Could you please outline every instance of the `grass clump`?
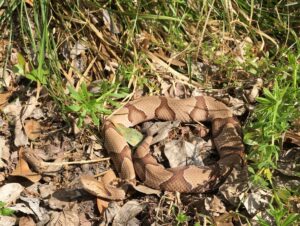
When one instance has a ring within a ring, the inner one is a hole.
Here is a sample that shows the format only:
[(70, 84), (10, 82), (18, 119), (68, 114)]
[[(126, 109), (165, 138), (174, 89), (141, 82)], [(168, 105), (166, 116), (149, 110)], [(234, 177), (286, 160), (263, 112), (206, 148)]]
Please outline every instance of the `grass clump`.
[[(299, 76), (298, 65), (293, 63), (298, 60), (299, 56), (290, 55), (288, 64), (290, 68), (287, 70), (282, 69), (283, 74), (275, 76), (274, 82), (272, 85), (272, 90), (265, 88), (263, 91), (263, 97), (258, 97), (257, 100), (259, 104), (258, 105), (253, 116), (255, 117), (255, 121), (249, 123), (248, 130), (245, 134), (245, 142), (252, 147), (251, 151), (248, 158), (253, 161), (254, 170), (251, 166), (249, 169), (254, 175), (253, 180), (265, 184), (263, 179), (261, 177), (262, 175), (272, 183), (271, 173), (270, 170), (275, 169), (279, 156), (283, 140), (282, 139), (282, 134), (289, 128), (291, 124), (299, 115), (299, 104), (298, 102), (300, 95), (298, 87)], [(258, 173), (254, 174), (258, 169)], [(276, 68), (280, 71), (279, 67)]]

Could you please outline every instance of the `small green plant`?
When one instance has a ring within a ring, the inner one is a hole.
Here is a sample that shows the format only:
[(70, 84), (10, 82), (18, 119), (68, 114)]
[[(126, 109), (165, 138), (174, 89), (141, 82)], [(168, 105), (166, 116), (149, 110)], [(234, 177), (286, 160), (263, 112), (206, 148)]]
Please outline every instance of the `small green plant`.
[(6, 204), (7, 203), (0, 201), (0, 216), (9, 216), (13, 215), (14, 211), (15, 210), (10, 209), (6, 207), (5, 208)]
[(17, 56), (18, 62), (13, 68), (13, 71), (17, 74), (25, 77), (32, 81), (39, 82), (43, 85), (45, 85), (47, 81), (47, 75), (49, 75), (49, 70), (46, 69), (41, 67), (42, 68), (33, 69), (29, 71), (26, 71), (26, 62), (23, 56), (22, 56), (19, 52)]
[(188, 216), (175, 205), (173, 205), (172, 208), (173, 216), (175, 216), (176, 221), (176, 225), (178, 226), (184, 224), (184, 223), (186, 224), (191, 220), (189, 216)]
[[(300, 214), (296, 213), (290, 213), (288, 208), (285, 206), (276, 193), (275, 193), (271, 202), (268, 209), (267, 208), (267, 213), (272, 217), (274, 221), (277, 226), (286, 226), (299, 225), (300, 221)], [(259, 223), (263, 226), (269, 226), (270, 222), (262, 218), (259, 218)]]
[(87, 84), (83, 83), (77, 92), (72, 86), (68, 86), (70, 93), (71, 101), (72, 103), (66, 107), (67, 111), (72, 112), (79, 114), (78, 126), (81, 127), (86, 116), (90, 116), (92, 120), (95, 125), (99, 125), (100, 121), (100, 114), (110, 114), (111, 110), (108, 109), (106, 105), (108, 103), (113, 106), (118, 107), (121, 105), (115, 100), (118, 99), (123, 98), (128, 95), (127, 90), (123, 88), (122, 90), (119, 86), (110, 84), (104, 81), (100, 83), (101, 95), (97, 95), (92, 93), (88, 91)]
[(181, 212), (179, 213), (178, 213), (176, 217), (177, 225), (184, 224), (182, 223), (187, 223), (189, 220), (189, 218), (185, 213)]

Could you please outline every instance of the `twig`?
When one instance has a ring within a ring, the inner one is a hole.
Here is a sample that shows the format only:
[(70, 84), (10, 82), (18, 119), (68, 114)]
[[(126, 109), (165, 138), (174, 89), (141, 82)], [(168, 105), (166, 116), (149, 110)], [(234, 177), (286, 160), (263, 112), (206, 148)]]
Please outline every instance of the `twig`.
[(111, 159), (108, 157), (106, 158), (102, 158), (91, 160), (74, 161), (70, 162), (61, 162), (57, 163), (53, 162), (49, 163), (50, 162), (45, 162), (46, 165), (57, 166), (66, 165), (81, 164), (86, 164), (99, 162), (103, 161), (107, 161)]

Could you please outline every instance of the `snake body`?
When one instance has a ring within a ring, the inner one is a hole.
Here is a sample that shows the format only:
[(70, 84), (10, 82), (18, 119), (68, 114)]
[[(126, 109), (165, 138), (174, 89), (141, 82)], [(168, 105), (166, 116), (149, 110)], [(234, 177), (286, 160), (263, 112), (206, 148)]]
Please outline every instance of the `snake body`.
[[(159, 96), (148, 96), (130, 102), (120, 109), (111, 117), (104, 122), (103, 130), (104, 136), (104, 145), (110, 155), (116, 169), (122, 179), (129, 181), (135, 181), (136, 175), (148, 186), (155, 189), (192, 193), (209, 191), (215, 188), (221, 177), (225, 176), (229, 169), (235, 166), (241, 166), (244, 161), (244, 147), (242, 139), (241, 127), (239, 123), (234, 117), (232, 111), (224, 104), (211, 97), (205, 96), (200, 96), (183, 99), (176, 99)], [(121, 124), (127, 127), (132, 127), (140, 123), (154, 119), (175, 121), (178, 120), (185, 123), (196, 122), (210, 121), (212, 125), (212, 137), (220, 158), (217, 164), (211, 166), (197, 167), (192, 165), (190, 166), (171, 168), (166, 168), (159, 164), (153, 156), (149, 152), (149, 146), (151, 142), (151, 137), (146, 138), (137, 149), (134, 155), (126, 141), (116, 127), (117, 124)], [(114, 191), (108, 188), (107, 191), (111, 196), (117, 196)]]

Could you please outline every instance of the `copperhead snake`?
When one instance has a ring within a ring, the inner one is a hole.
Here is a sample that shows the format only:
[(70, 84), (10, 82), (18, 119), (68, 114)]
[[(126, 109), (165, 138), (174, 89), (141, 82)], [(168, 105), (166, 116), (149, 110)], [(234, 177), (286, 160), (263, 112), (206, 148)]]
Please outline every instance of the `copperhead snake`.
[[(206, 192), (214, 189), (233, 167), (241, 167), (244, 163), (244, 149), (240, 124), (234, 117), (230, 109), (224, 104), (209, 96), (200, 96), (183, 99), (176, 99), (158, 96), (148, 96), (130, 102), (120, 109), (111, 117), (105, 120), (103, 127), (104, 141), (104, 145), (110, 155), (116, 169), (122, 179), (128, 181), (136, 181), (136, 174), (139, 179), (143, 181), (145, 185), (155, 189), (188, 193), (195, 193)], [(152, 119), (167, 120), (178, 120), (182, 122), (193, 122), (210, 121), (212, 125), (212, 137), (220, 158), (216, 165), (202, 167), (190, 166), (171, 168), (165, 168), (160, 164), (156, 160), (149, 152), (149, 146), (151, 142), (151, 137), (146, 137), (137, 149), (133, 155), (131, 150), (125, 139), (115, 126), (120, 123), (126, 127), (132, 127), (138, 124)], [(104, 184), (106, 184), (103, 194), (97, 195), (110, 199), (124, 199), (124, 191), (109, 185), (109, 180), (103, 179)]]

